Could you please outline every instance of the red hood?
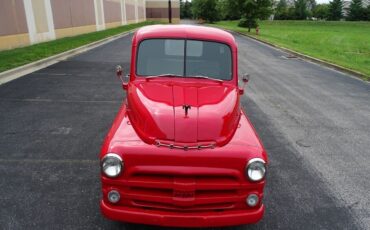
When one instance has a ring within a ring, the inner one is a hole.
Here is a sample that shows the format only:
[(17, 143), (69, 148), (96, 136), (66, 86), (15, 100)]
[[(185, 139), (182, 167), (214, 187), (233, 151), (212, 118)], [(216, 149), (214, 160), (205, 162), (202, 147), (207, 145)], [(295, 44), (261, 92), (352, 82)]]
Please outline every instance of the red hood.
[[(198, 85), (186, 83), (181, 83), (167, 82), (165, 83), (152, 81), (144, 81), (132, 82), (129, 87), (128, 94), (129, 115), (131, 123), (138, 134), (144, 141), (151, 143), (155, 141), (173, 142), (178, 145), (192, 143), (217, 143), (217, 145), (224, 145), (230, 140), (236, 129), (240, 118), (239, 101), (239, 96), (236, 87), (228, 84), (213, 83)], [(186, 117), (185, 113), (184, 105), (191, 105)]]

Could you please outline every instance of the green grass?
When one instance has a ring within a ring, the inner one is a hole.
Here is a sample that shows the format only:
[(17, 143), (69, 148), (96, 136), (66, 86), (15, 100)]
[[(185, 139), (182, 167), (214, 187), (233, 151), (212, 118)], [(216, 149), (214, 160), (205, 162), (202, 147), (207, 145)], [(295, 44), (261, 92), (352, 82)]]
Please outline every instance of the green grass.
[(156, 22), (150, 21), (140, 23), (127, 25), (119, 27), (91, 33), (70, 37), (63, 38), (47, 42), (37, 44), (21, 48), (18, 48), (10, 50), (0, 51), (0, 72), (1, 72), (23, 65), (57, 54), (97, 41), (105, 38), (111, 36), (131, 30), (145, 25), (156, 24)]
[[(262, 21), (260, 24), (260, 34), (258, 38), (289, 49), (345, 67), (362, 73), (366, 75), (365, 79), (370, 80), (370, 22), (336, 22), (314, 21)], [(247, 29), (238, 27), (238, 21), (222, 21), (211, 25), (232, 30), (251, 35), (256, 37), (254, 29), (248, 34)]]

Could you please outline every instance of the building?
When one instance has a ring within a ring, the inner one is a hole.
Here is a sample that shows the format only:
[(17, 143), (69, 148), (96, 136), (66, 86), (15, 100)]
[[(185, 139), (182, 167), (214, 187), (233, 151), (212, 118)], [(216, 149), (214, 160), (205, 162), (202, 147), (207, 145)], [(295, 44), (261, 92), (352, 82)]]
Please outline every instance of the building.
[[(149, 20), (168, 20), (168, 0), (2, 0), (0, 3), (0, 50), (10, 49), (64, 37), (70, 36), (102, 30), (132, 23), (141, 22), (147, 20), (147, 15)], [(173, 22), (179, 22), (179, 0), (171, 0)]]
[[(168, 22), (169, 14), (169, 1), (167, 0), (146, 0), (146, 17), (150, 20), (154, 20), (159, 21)], [(172, 9), (171, 13), (172, 23), (179, 23), (180, 19), (180, 0), (175, 1), (171, 0), (171, 9)]]

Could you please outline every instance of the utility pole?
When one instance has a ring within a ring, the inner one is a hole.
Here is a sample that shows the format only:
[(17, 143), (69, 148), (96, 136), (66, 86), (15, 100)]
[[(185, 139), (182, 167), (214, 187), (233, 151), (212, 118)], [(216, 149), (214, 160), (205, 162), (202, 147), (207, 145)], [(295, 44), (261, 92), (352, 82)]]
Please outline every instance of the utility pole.
[(172, 13), (171, 0), (168, 0), (168, 16), (169, 22), (171, 25), (172, 21)]

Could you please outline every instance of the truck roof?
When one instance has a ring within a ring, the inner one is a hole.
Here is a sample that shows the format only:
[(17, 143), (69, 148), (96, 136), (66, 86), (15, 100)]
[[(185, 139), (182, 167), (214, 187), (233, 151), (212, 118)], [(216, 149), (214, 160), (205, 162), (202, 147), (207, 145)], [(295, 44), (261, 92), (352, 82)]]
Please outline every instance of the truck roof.
[(150, 26), (146, 26), (139, 29), (136, 33), (134, 41), (136, 37), (136, 42), (140, 42), (142, 40), (152, 38), (185, 38), (189, 39), (210, 40), (222, 42), (233, 46), (236, 45), (234, 37), (229, 33), (223, 30), (211, 27), (190, 25), (152, 25)]

